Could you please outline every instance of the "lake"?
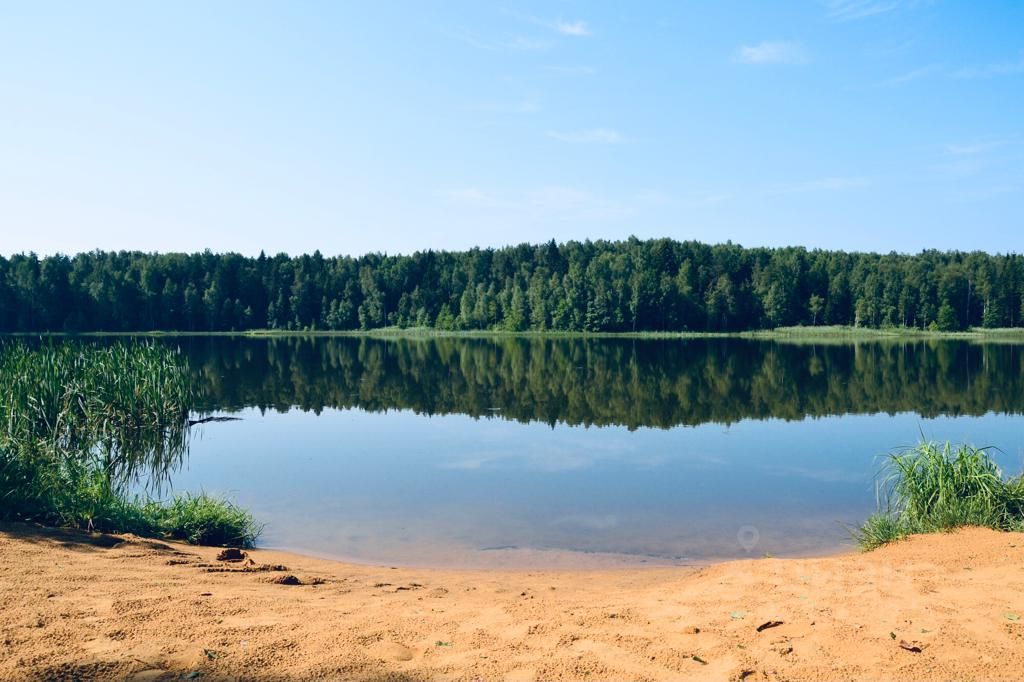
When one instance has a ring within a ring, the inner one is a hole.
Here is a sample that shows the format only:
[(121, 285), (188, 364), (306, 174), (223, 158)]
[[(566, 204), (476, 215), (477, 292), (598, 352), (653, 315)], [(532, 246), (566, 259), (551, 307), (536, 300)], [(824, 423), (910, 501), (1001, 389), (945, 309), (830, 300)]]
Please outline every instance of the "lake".
[(267, 524), (262, 544), (326, 557), (393, 565), (566, 567), (689, 563), (748, 556), (824, 554), (851, 547), (849, 531), (876, 508), (875, 478), (885, 453), (925, 438), (992, 446), (1005, 472), (1021, 470), (1024, 399), (1024, 345), (954, 341), (798, 343), (736, 339), (667, 340), (555, 338), (192, 337), (161, 338), (182, 350), (205, 390), (202, 410), (240, 420), (196, 427), (184, 466), (170, 478), (173, 489), (227, 493)]

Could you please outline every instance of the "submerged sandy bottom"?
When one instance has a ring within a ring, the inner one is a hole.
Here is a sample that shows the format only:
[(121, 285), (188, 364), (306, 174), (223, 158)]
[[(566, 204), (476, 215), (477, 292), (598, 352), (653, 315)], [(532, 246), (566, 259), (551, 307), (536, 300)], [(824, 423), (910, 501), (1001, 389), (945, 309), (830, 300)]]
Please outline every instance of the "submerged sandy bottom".
[[(702, 568), (648, 568), (528, 571), (417, 570), (351, 565), (261, 549), (237, 564), (216, 561), (217, 550), (129, 539), (124, 542), (7, 523), (0, 530), (0, 679), (269, 680), (568, 680), (1020, 679), (1024, 665), (1024, 535), (972, 529), (948, 535), (921, 536), (871, 553), (804, 559), (761, 559), (728, 562)], [(279, 584), (284, 576), (293, 576), (301, 585)]]

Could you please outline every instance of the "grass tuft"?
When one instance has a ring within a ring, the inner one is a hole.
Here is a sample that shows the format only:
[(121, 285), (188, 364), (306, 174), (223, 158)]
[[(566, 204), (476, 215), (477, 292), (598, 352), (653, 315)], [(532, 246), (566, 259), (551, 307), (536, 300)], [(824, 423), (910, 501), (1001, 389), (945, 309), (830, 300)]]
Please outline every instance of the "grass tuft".
[(248, 511), (239, 507), (226, 498), (216, 497), (203, 493), (196, 495), (185, 493), (174, 498), (167, 504), (149, 503), (143, 509), (156, 523), (161, 532), (168, 537), (183, 540), (192, 544), (225, 546), (252, 547), (263, 529)]
[(1002, 530), (1024, 530), (1024, 477), (1006, 479), (986, 449), (965, 445), (956, 446), (927, 442), (910, 449), (889, 455), (880, 486), (880, 502), (884, 500), (886, 508), (872, 516), (854, 533), (861, 548), (871, 549), (916, 533), (944, 532), (962, 526), (979, 526)]

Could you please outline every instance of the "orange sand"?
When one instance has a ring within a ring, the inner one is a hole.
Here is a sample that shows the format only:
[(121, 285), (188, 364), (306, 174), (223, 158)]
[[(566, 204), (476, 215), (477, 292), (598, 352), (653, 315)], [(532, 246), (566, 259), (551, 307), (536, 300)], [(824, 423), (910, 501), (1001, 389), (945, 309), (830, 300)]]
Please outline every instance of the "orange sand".
[[(1024, 678), (1024, 535), (971, 529), (948, 535), (921, 536), (872, 552), (808, 559), (760, 559), (723, 563), (700, 569), (644, 568), (585, 571), (483, 571), (417, 570), (351, 565), (270, 551), (254, 551), (240, 564), (216, 561), (218, 550), (4, 524), (0, 529), (0, 679), (117, 680), (468, 680), (835, 680), (866, 679), (983, 680)], [(303, 584), (289, 585), (272, 582), (290, 574)], [(278, 563), (287, 570), (263, 570)], [(781, 624), (759, 631), (770, 620)]]

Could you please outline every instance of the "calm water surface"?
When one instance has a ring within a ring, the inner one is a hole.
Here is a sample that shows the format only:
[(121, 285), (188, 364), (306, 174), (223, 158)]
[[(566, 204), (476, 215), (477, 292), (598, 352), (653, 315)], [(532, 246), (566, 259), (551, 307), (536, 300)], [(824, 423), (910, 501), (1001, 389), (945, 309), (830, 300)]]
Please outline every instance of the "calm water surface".
[(181, 348), (206, 387), (203, 409), (242, 418), (197, 428), (186, 463), (173, 477), (174, 489), (227, 492), (267, 523), (263, 544), (331, 557), (390, 564), (469, 566), (580, 566), (625, 563), (680, 563), (745, 556), (827, 553), (850, 546), (848, 529), (875, 509), (874, 477), (882, 454), (925, 437), (998, 447), (997, 459), (1009, 473), (1021, 470), (1024, 399), (1024, 346), (945, 341), (814, 345), (740, 340), (427, 339), (182, 337), (163, 340)]

